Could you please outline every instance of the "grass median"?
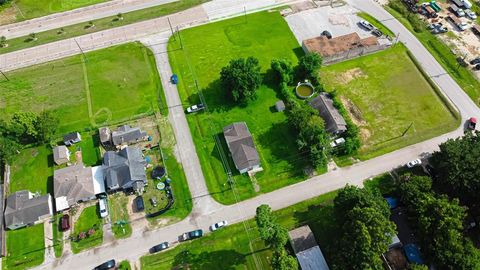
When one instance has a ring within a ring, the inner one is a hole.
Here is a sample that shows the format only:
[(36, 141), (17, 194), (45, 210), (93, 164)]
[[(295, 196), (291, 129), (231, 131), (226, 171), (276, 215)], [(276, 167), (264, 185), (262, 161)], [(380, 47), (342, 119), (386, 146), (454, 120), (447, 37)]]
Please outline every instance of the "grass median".
[(180, 0), (180, 1), (144, 9), (130, 12), (123, 14), (123, 19), (119, 21), (117, 16), (108, 17), (92, 21), (96, 27), (89, 27), (88, 22), (81, 23), (64, 27), (60, 29), (54, 29), (42, 32), (36, 33), (36, 39), (34, 42), (29, 35), (11, 39), (7, 41), (8, 47), (0, 48), (0, 54), (6, 53), (32, 47), (74, 37), (122, 26), (134, 23), (152, 19), (166, 15), (184, 10), (189, 8), (210, 1), (208, 0)]

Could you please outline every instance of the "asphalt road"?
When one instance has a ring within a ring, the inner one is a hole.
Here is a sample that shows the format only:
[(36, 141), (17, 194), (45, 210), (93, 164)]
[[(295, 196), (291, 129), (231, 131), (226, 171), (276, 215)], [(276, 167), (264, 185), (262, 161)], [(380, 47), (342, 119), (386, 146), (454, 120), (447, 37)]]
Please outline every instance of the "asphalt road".
[[(257, 206), (264, 203), (268, 204), (274, 209), (280, 209), (342, 187), (346, 184), (361, 186), (364, 180), (401, 166), (410, 160), (427, 155), (438, 148), (438, 144), (450, 138), (454, 138), (464, 134), (461, 126), (455, 131), (390, 153), (346, 168), (341, 168), (290, 186), (229, 206), (223, 206), (213, 201), (208, 194), (185, 117), (175, 85), (170, 84), (168, 79), (171, 73), (165, 47), (165, 42), (168, 37), (168, 32), (158, 35), (147, 38), (142, 41), (153, 48), (156, 54), (157, 63), (165, 90), (170, 113), (170, 119), (177, 138), (178, 148), (191, 191), (195, 198), (194, 209), (191, 215), (181, 222), (155, 230), (145, 231), (135, 230), (130, 238), (107, 243), (100, 247), (75, 255), (67, 255), (58, 261), (40, 266), (38, 269), (76, 269), (80, 266), (86, 269), (113, 258), (119, 261), (125, 259), (136, 262), (139, 257), (147, 253), (149, 247), (164, 241), (168, 241), (174, 244), (178, 241), (178, 236), (187, 231), (200, 228), (208, 232), (208, 227), (215, 222), (226, 219), (231, 223), (237, 223), (253, 217)], [(473, 115), (480, 115), (480, 111), (477, 107), (418, 41), (399, 23), (374, 2), (369, 0), (348, 0), (356, 7), (375, 16), (394, 32), (400, 33), (399, 40), (407, 46), (439, 87), (458, 109), (464, 120)]]

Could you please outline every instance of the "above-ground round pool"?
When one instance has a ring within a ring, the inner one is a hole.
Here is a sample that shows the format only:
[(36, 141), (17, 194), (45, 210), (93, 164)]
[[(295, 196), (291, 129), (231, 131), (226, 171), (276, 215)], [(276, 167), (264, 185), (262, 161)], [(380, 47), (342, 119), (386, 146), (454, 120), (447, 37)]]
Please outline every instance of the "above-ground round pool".
[(313, 85), (307, 82), (305, 83), (299, 83), (296, 88), (296, 94), (298, 97), (302, 99), (306, 99), (310, 97), (314, 94), (314, 89)]

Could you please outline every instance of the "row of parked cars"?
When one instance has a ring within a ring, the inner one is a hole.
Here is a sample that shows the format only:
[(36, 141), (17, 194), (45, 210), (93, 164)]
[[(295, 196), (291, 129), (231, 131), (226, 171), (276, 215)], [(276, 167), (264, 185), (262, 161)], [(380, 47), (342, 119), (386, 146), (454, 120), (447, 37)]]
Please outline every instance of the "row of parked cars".
[(358, 25), (362, 28), (370, 32), (375, 36), (379, 37), (383, 35), (383, 33), (378, 29), (377, 29), (371, 24), (368, 21), (362, 20), (358, 22)]

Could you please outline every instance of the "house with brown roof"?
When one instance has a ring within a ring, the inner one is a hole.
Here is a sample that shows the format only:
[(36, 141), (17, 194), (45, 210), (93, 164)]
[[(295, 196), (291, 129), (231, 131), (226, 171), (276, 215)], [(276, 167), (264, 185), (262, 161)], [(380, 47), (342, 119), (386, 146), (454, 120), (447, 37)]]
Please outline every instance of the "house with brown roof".
[(12, 230), (41, 223), (45, 221), (52, 216), (53, 212), (52, 201), (50, 194), (40, 196), (36, 196), (27, 190), (21, 190), (9, 195), (6, 200), (6, 204), (4, 214), (5, 227)]
[(237, 122), (227, 126), (223, 130), (224, 136), (226, 141), (233, 160), (236, 167), (239, 172), (242, 173), (253, 171), (261, 169), (259, 155), (256, 148), (254, 143), (253, 138), (245, 122)]
[(58, 165), (60, 165), (66, 163), (70, 161), (70, 152), (68, 149), (65, 145), (60, 145), (62, 146), (58, 146), (54, 147), (53, 152), (54, 162)]
[(384, 47), (380, 45), (376, 37), (372, 36), (363, 39), (355, 32), (353, 33), (328, 39), (326, 36), (321, 36), (305, 40), (302, 42), (302, 46), (305, 52), (310, 53), (318, 53), (326, 64), (351, 58), (383, 49)]
[(105, 188), (103, 178), (103, 170), (101, 166), (93, 167), (84, 167), (83, 164), (77, 164), (72, 166), (71, 166), (54, 171), (54, 195), (56, 210), (58, 212), (69, 208), (81, 202), (89, 201), (95, 199), (97, 195), (105, 193)]
[(310, 106), (318, 111), (325, 123), (325, 130), (330, 133), (335, 134), (341, 134), (347, 130), (347, 126), (346, 122), (338, 110), (333, 104), (333, 100), (328, 97), (326, 93), (321, 93), (316, 97), (309, 102)]

